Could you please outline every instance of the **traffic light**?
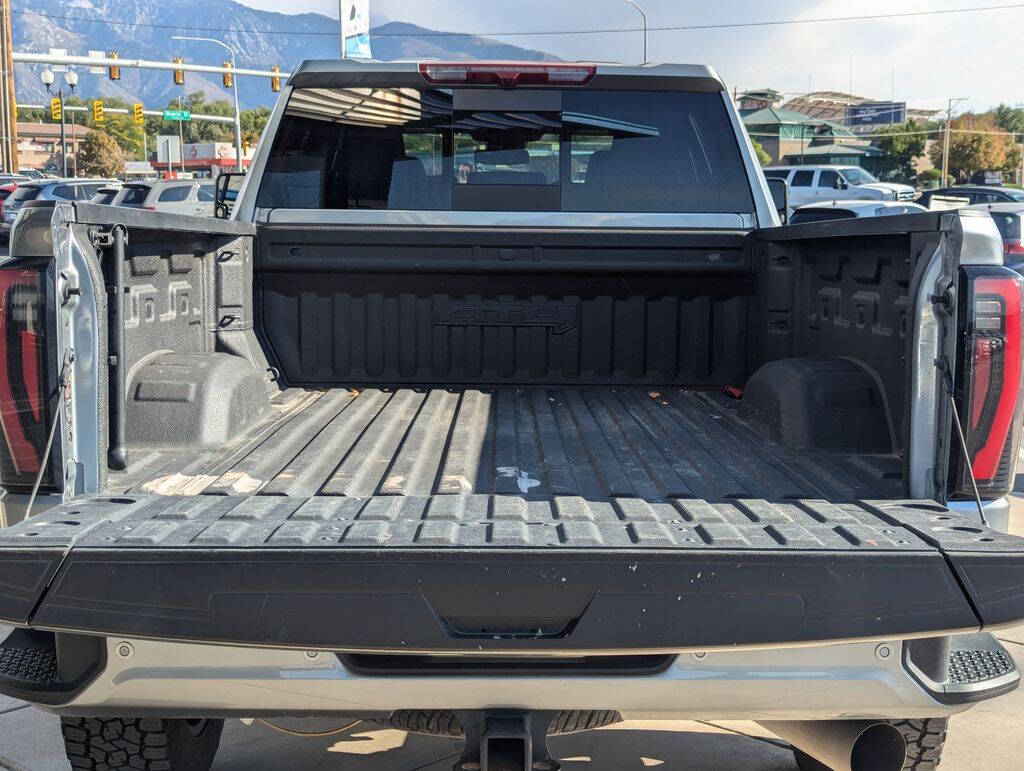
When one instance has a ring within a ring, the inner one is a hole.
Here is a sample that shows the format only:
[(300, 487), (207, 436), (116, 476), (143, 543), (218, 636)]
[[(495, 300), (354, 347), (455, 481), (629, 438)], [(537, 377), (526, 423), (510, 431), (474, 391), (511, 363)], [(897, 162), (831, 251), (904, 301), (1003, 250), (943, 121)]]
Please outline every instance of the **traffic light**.
[(271, 87), (273, 92), (279, 92), (281, 87), (281, 80), (279, 76), (280, 71), (280, 67), (277, 65), (273, 65), (271, 69), (275, 74), (271, 79)]
[(133, 122), (140, 125), (145, 123), (144, 106), (141, 102), (135, 102), (132, 107), (132, 114)]
[(92, 105), (93, 123), (104, 123), (105, 121), (103, 102), (99, 100), (93, 100)]
[[(233, 74), (230, 72), (223, 72), (223, 82), (224, 88), (228, 89), (232, 88), (233, 82)], [(228, 69), (231, 69), (233, 65), (228, 61), (223, 62), (223, 66)]]
[(60, 121), (62, 118), (62, 103), (60, 98), (51, 98), (51, 116), (53, 121)]
[[(175, 85), (184, 85), (185, 79), (185, 74), (183, 69), (175, 69), (173, 72), (173, 81)], [(175, 57), (172, 62), (179, 65), (183, 64), (184, 61), (182, 57)]]
[[(108, 68), (108, 76), (111, 81), (115, 81), (120, 80), (121, 75), (119, 65), (110, 65)], [(119, 55), (117, 51), (108, 53), (108, 58), (115, 59), (119, 59)]]

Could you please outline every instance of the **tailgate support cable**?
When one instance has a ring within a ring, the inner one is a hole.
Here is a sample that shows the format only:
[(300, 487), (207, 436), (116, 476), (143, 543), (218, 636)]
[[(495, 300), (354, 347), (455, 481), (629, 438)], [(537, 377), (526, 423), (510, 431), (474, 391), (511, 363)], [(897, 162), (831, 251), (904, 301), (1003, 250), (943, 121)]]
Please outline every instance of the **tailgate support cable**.
[(69, 366), (75, 361), (73, 349), (68, 349), (65, 354), (58, 380), (55, 395), (58, 401), (53, 417), (47, 440), (41, 459), (40, 467), (34, 482), (26, 509), (25, 519), (29, 519), (46, 469), (49, 464), (52, 447), (55, 437), (56, 430), (60, 422), (61, 415), (60, 402), (66, 386)]
[(947, 395), (952, 412), (954, 424), (964, 458), (964, 462), (971, 484), (981, 521), (984, 526), (989, 526), (973, 469), (969, 460), (970, 456), (967, 443), (961, 421), (954, 394), (954, 386), (952, 374), (945, 359), (936, 360), (936, 366), (942, 374), (943, 387)]

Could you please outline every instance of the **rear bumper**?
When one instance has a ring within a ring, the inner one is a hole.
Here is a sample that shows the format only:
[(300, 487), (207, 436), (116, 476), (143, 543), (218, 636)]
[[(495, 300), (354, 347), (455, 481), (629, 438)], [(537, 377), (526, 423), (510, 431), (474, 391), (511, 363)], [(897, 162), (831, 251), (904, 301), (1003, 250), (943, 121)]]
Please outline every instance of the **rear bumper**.
[(40, 629), (125, 637), (286, 648), (381, 652), (561, 654), (662, 653), (864, 640), (907, 639), (995, 628), (1024, 620), (1024, 540), (985, 529), (929, 501), (834, 504), (818, 501), (644, 502), (629, 498), (597, 503), (574, 498), (533, 501), (511, 496), (380, 497), (371, 499), (196, 496), (154, 497), (80, 500), (58, 506), (0, 533), (0, 621)]
[(1020, 679), (1016, 668), (974, 688), (972, 699), (940, 699), (907, 670), (899, 640), (878, 645), (865, 643), (767, 650), (726, 651), (678, 655), (662, 671), (638, 676), (582, 676), (572, 673), (513, 676), (372, 676), (353, 671), (333, 652), (239, 648), (110, 638), (106, 643), (106, 667), (68, 702), (42, 706), (61, 715), (97, 717), (130, 715), (171, 717), (384, 716), (399, 709), (615, 709), (628, 719), (804, 720), (851, 719), (900, 719), (948, 716), (962, 711), (975, 701), (1012, 690)]

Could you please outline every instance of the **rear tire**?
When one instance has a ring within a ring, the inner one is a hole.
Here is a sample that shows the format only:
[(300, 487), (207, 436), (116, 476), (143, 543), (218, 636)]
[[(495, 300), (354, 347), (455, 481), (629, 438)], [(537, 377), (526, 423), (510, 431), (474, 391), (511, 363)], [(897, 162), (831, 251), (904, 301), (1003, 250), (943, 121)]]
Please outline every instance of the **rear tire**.
[(61, 723), (67, 757), (73, 769), (88, 769), (92, 771), (111, 771), (127, 769), (138, 769), (142, 771), (208, 771), (216, 754), (224, 724), (224, 720), (202, 719), (119, 718), (111, 719), (81, 718), (62, 718)]
[[(944, 718), (892, 721), (885, 721), (898, 728), (903, 734), (907, 743), (907, 759), (902, 771), (932, 771), (939, 766), (946, 736), (948, 720)], [(795, 747), (792, 747), (800, 771), (829, 771), (828, 767)]]

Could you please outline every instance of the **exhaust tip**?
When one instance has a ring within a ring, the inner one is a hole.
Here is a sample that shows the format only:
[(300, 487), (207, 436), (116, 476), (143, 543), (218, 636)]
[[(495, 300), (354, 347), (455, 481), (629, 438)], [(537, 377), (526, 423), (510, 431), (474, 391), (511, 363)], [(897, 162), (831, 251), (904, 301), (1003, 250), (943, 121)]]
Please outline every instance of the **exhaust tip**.
[(907, 745), (905, 737), (897, 727), (887, 723), (875, 723), (865, 728), (856, 739), (853, 745), (850, 757), (851, 771), (900, 771), (904, 766), (907, 754)]

